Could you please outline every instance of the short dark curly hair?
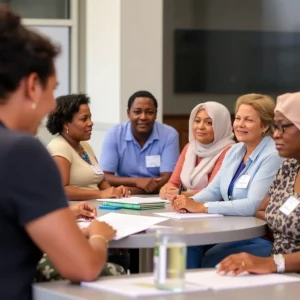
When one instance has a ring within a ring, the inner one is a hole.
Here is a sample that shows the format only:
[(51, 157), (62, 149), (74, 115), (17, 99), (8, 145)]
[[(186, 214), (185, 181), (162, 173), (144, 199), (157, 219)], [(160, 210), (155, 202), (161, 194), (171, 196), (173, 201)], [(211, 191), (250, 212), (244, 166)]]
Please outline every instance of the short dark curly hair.
[(156, 98), (148, 91), (140, 90), (142, 91), (138, 91), (131, 95), (128, 101), (127, 108), (128, 112), (131, 108), (132, 104), (133, 104), (135, 99), (141, 97), (146, 98), (150, 98), (152, 100), (156, 110), (157, 110), (158, 106), (158, 104)]
[(63, 126), (67, 121), (68, 123), (72, 122), (73, 117), (79, 110), (81, 105), (85, 104), (88, 105), (90, 104), (90, 98), (85, 94), (79, 93), (81, 94), (73, 94), (61, 96), (56, 99), (57, 104), (55, 110), (49, 114), (46, 126), (49, 132), (53, 135), (63, 132)]
[(44, 88), (49, 78), (54, 72), (54, 58), (58, 55), (60, 51), (59, 47), (55, 45), (48, 39), (22, 25), (20, 16), (11, 11), (6, 5), (0, 5), (0, 89), (0, 104), (6, 101), (9, 94), (15, 91), (18, 87), (22, 79), (27, 77), (32, 73), (37, 73), (37, 74), (41, 83)]

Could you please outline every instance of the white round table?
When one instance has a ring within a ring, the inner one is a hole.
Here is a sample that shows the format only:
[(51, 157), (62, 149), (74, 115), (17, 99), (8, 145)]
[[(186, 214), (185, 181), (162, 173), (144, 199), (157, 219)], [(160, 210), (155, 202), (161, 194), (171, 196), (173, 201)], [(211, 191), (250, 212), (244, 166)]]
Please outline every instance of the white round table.
[[(198, 219), (184, 219), (186, 220), (169, 219), (156, 225), (175, 227), (180, 227), (184, 229), (184, 233), (185, 241), (187, 246), (206, 245), (243, 240), (249, 239), (262, 236), (266, 234), (266, 222), (254, 217), (233, 217), (226, 216), (222, 217), (218, 217)], [(147, 272), (152, 271), (153, 263), (153, 247), (155, 243), (155, 232), (153, 230), (135, 234), (117, 241), (111, 241), (109, 246), (112, 248), (125, 248), (129, 249), (136, 248), (140, 248), (140, 272)], [(135, 210), (123, 209), (114, 211), (106, 210), (98, 210), (99, 202), (95, 200), (88, 201), (89, 203), (97, 208), (98, 216), (112, 212), (134, 215), (157, 216), (152, 214), (155, 212), (168, 212), (173, 211), (168, 203), (164, 209), (146, 210)]]

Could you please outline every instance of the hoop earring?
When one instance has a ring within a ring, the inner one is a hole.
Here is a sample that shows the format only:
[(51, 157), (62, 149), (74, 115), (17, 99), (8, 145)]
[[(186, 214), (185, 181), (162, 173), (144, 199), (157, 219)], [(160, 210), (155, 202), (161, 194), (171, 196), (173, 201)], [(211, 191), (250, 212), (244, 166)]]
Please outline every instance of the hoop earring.
[(36, 104), (37, 103), (33, 102), (31, 104), (31, 109), (34, 110), (36, 109)]

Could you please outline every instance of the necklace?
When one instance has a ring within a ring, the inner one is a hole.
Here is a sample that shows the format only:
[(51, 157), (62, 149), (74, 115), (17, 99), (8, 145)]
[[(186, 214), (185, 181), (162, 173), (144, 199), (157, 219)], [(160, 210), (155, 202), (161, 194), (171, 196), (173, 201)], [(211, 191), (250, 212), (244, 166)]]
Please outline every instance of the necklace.
[[(79, 142), (79, 146), (80, 150), (77, 150), (69, 141), (69, 140), (62, 135), (61, 135), (67, 142), (78, 154), (84, 161), (91, 165), (92, 165), (92, 164), (91, 160), (90, 160), (88, 155), (85, 150)], [(81, 149), (82, 155), (80, 152)]]
[(81, 158), (89, 164), (92, 165), (91, 161), (90, 160), (88, 155), (85, 150), (80, 143), (79, 146), (82, 152), (82, 155), (78, 150), (77, 152)]

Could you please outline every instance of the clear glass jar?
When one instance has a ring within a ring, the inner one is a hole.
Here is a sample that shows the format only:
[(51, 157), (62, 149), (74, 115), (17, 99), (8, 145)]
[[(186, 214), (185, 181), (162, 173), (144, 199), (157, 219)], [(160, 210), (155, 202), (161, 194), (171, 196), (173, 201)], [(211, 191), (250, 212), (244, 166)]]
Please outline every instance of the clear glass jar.
[(154, 249), (154, 282), (157, 289), (169, 290), (176, 291), (181, 291), (184, 289), (185, 281), (186, 259), (186, 245), (184, 241), (184, 232), (182, 228), (162, 228), (156, 231), (156, 241)]

